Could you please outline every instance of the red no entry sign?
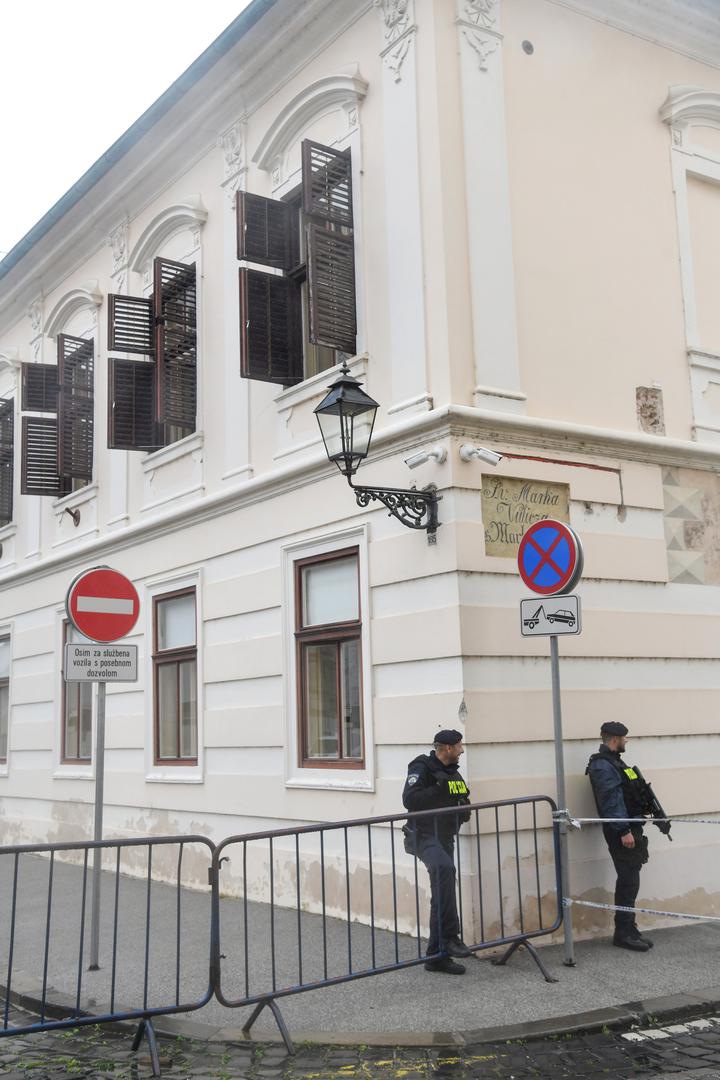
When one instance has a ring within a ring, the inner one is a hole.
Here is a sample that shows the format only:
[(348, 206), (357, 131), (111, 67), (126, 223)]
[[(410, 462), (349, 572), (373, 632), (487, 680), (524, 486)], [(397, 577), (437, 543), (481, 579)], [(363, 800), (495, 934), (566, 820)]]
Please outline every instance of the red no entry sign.
[(72, 583), (66, 596), (66, 609), (68, 617), (79, 632), (92, 640), (100, 642), (113, 642), (129, 634), (137, 621), (140, 605), (139, 596), (132, 582), (122, 574), (107, 567), (94, 567), (79, 574)]
[(535, 523), (528, 528), (521, 541), (518, 552), (518, 568), (523, 581), (534, 592), (544, 595), (568, 592), (577, 584), (583, 570), (583, 549), (579, 536), (566, 524), (553, 520), (543, 520)]

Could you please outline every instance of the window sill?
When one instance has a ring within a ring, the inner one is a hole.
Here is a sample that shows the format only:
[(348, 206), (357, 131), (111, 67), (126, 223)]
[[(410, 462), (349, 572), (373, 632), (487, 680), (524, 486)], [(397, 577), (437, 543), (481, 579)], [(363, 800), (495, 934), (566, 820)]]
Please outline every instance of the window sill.
[(86, 766), (71, 764), (64, 765), (59, 764), (53, 772), (53, 779), (90, 780), (94, 780), (95, 774), (93, 765)]
[[(294, 386), (279, 391), (275, 398), (275, 402), (278, 410), (281, 414), (318, 396), (326, 390), (328, 383), (332, 381), (340, 374), (342, 365), (338, 364), (319, 373)], [(348, 361), (348, 366), (353, 377), (361, 379), (366, 378), (368, 355), (363, 353)]]
[(146, 773), (145, 780), (149, 783), (179, 783), (202, 784), (204, 780), (200, 766), (159, 766)]
[(17, 529), (17, 525), (14, 521), (0, 527), (0, 544), (16, 535)]
[(204, 435), (202, 431), (197, 431), (188, 436), (169, 445), (153, 452), (142, 459), (142, 468), (145, 473), (149, 473), (169, 463), (203, 449), (204, 441)]
[(52, 501), (52, 509), (61, 514), (67, 509), (74, 508), (87, 502), (96, 497), (98, 492), (98, 482), (91, 482), (84, 487)]
[(286, 780), (285, 787), (291, 789), (305, 789), (320, 790), (327, 789), (366, 792), (374, 792), (375, 788), (374, 781), (365, 773), (358, 774), (358, 770), (339, 770), (332, 773), (325, 769), (321, 770), (304, 769), (303, 773), (308, 772), (307, 776), (297, 773)]
[(8, 765), (6, 761), (2, 761), (0, 764), (0, 779), (7, 778), (9, 774), (9, 770)]

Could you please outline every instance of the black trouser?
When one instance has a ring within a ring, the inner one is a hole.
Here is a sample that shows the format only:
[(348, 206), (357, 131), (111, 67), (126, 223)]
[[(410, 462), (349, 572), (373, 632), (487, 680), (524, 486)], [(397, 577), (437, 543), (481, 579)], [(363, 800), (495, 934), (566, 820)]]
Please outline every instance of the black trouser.
[(427, 868), (430, 877), (431, 894), (430, 922), (427, 954), (432, 955), (442, 951), (442, 943), (459, 935), (460, 929), (456, 898), (456, 870), (454, 860), (454, 836), (447, 837), (419, 834), (417, 838), (417, 855)]
[[(633, 825), (632, 830), (635, 841), (635, 848), (626, 848), (617, 834), (607, 829), (605, 835), (611, 857), (615, 866), (617, 877), (615, 892), (615, 905), (634, 908), (639, 889), (641, 868), (648, 860), (648, 843), (641, 826)], [(625, 934), (636, 929), (635, 917), (634, 913), (617, 911), (615, 915), (615, 927), (617, 932)]]

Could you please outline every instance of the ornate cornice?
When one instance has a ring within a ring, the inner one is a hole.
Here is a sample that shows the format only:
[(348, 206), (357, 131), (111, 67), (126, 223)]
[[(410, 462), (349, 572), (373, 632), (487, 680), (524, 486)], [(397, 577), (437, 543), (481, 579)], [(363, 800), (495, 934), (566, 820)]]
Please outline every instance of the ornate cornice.
[(458, 15), (456, 21), (461, 36), (477, 56), (480, 70), (487, 71), (489, 57), (497, 50), (502, 40), (502, 35), (499, 30), (499, 0), (458, 0)]
[(690, 126), (696, 124), (720, 130), (720, 91), (708, 90), (695, 86), (678, 85), (670, 87), (668, 95), (659, 112), (661, 119), (672, 128), (675, 145), (682, 145), (684, 132)]
[(368, 84), (359, 74), (358, 65), (353, 65), (349, 71), (321, 78), (303, 89), (281, 110), (262, 138), (252, 158), (259, 168), (272, 173), (273, 185), (277, 186), (284, 178), (283, 172), (288, 151), (313, 120), (334, 110), (341, 109), (346, 113), (348, 130), (355, 128), (359, 120), (359, 107), (368, 90)]
[(54, 339), (63, 329), (69, 320), (79, 311), (89, 309), (97, 316), (97, 310), (102, 303), (103, 297), (97, 280), (88, 281), (84, 286), (73, 289), (64, 294), (54, 307), (47, 320), (45, 332), (49, 338)]
[(392, 73), (395, 81), (399, 82), (402, 77), (402, 67), (411, 47), (416, 29), (414, 7), (414, 0), (374, 0), (374, 5), (382, 19), (385, 44), (380, 54), (386, 65)]

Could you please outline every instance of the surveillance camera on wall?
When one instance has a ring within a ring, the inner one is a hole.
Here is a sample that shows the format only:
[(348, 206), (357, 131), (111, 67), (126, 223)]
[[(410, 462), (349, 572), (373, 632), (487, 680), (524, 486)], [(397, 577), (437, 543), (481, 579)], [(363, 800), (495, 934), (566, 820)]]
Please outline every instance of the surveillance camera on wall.
[(462, 461), (469, 462), (475, 460), (481, 461), (493, 466), (497, 466), (504, 456), (483, 447), (475, 447), (468, 444), (463, 444), (459, 450), (459, 455)]
[(441, 465), (446, 460), (447, 452), (443, 446), (437, 445), (428, 451), (424, 450), (418, 451), (405, 458), (405, 463), (411, 470), (432, 460)]

